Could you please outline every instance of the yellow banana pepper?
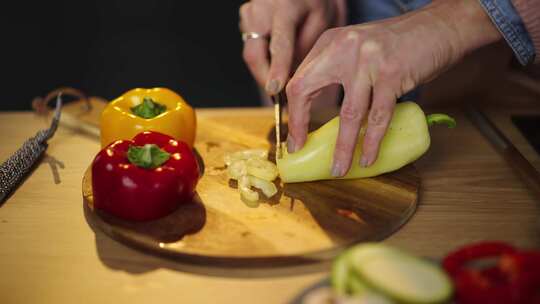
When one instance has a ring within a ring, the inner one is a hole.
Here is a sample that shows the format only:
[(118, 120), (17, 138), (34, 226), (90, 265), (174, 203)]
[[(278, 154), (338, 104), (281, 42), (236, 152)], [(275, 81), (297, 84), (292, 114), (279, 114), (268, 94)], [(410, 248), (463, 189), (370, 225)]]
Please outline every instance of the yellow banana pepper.
[(109, 103), (102, 113), (100, 122), (101, 134), (101, 145), (104, 147), (117, 140), (121, 140), (130, 139), (142, 131), (156, 131), (168, 135), (185, 142), (191, 147), (194, 143), (196, 130), (196, 117), (193, 108), (185, 102), (183, 98), (171, 90), (164, 88), (153, 88), (149, 89), (139, 88), (131, 90)]
[[(342, 178), (346, 179), (368, 177), (375, 176), (396, 170), (416, 160), (426, 152), (430, 145), (430, 136), (428, 126), (441, 123), (453, 128), (456, 124), (454, 119), (444, 114), (431, 114), (426, 116), (420, 107), (415, 102), (405, 102), (396, 105), (393, 116), (387, 131), (381, 143), (377, 159), (374, 164), (367, 168), (360, 167), (360, 160), (363, 137), (366, 130), (364, 125), (360, 131), (351, 167), (348, 173)], [(295, 153), (289, 154), (284, 147), (283, 152), (283, 157), (277, 160), (277, 166), (281, 180), (286, 183), (291, 183), (330, 179), (334, 179), (331, 173), (335, 145), (339, 129), (339, 117), (336, 117), (318, 129), (308, 134), (304, 147)]]

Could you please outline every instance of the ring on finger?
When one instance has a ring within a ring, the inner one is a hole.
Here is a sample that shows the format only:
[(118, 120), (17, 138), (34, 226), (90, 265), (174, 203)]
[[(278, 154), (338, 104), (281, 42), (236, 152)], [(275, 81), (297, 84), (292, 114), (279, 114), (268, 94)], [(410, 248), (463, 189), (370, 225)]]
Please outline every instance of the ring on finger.
[(267, 35), (265, 35), (255, 32), (242, 32), (242, 38), (243, 42), (246, 42), (247, 40), (254, 39), (267, 39)]

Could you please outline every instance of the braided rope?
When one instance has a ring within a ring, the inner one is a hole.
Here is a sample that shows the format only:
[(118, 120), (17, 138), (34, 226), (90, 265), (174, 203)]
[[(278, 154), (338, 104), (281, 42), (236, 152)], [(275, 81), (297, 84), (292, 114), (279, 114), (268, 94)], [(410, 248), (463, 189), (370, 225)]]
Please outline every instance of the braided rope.
[(55, 112), (51, 125), (48, 129), (39, 131), (34, 137), (25, 141), (21, 148), (8, 158), (5, 162), (0, 165), (0, 203), (4, 201), (11, 192), (19, 185), (22, 180), (32, 169), (35, 163), (39, 160), (41, 156), (47, 148), (47, 140), (53, 136), (58, 126), (60, 118), (62, 104), (61, 95), (60, 93), (57, 97)]

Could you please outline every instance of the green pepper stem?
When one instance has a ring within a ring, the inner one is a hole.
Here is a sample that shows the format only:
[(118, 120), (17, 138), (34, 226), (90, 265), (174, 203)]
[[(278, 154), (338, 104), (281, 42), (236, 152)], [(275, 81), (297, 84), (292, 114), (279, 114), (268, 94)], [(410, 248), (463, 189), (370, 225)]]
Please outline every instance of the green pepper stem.
[(143, 146), (130, 146), (127, 153), (128, 160), (133, 164), (140, 167), (148, 169), (152, 169), (160, 166), (164, 163), (170, 158), (170, 154), (161, 149), (155, 144), (146, 144)]
[(130, 108), (133, 114), (146, 119), (151, 119), (166, 111), (166, 106), (162, 104), (155, 102), (152, 98), (148, 97), (144, 97), (142, 102), (136, 106)]
[(448, 128), (452, 128), (456, 127), (456, 123), (455, 119), (445, 114), (436, 113), (434, 114), (430, 114), (426, 116), (426, 118), (428, 126), (431, 126), (435, 124), (445, 124)]

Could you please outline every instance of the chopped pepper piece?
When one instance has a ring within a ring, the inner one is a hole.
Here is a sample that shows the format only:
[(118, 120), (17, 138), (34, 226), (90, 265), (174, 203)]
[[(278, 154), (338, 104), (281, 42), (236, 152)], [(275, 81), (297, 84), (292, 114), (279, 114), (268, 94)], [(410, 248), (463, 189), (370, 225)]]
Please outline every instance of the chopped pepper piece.
[(165, 88), (155, 88), (149, 89), (137, 88), (127, 92), (121, 96), (109, 103), (101, 115), (100, 127), (101, 129), (101, 143), (103, 148), (115, 141), (132, 138), (139, 133), (143, 131), (156, 131), (173, 137), (186, 143), (192, 148), (195, 139), (196, 123), (195, 111), (185, 102), (181, 96), (170, 90)]

